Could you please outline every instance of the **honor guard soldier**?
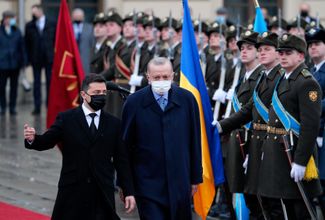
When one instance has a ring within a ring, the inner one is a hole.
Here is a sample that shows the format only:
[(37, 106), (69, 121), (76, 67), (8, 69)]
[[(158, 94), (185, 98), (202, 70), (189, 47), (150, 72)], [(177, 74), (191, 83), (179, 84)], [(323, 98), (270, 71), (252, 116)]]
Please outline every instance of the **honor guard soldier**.
[(95, 46), (94, 46), (90, 61), (90, 72), (93, 73), (99, 74), (100, 73), (104, 70), (104, 61), (106, 50), (107, 44), (106, 46), (107, 36), (106, 19), (107, 19), (106, 15), (103, 13), (98, 13), (100, 14), (96, 14), (93, 21), (94, 27)]
[(146, 18), (143, 25), (145, 29), (145, 39), (148, 45), (147, 49), (149, 53), (149, 56), (150, 60), (154, 57), (158, 57), (161, 47), (160, 37), (161, 33), (161, 20), (157, 17), (151, 15), (147, 17)]
[(122, 28), (123, 24), (122, 19), (119, 14), (113, 11), (109, 11), (106, 17), (106, 26), (107, 30), (106, 47), (105, 60), (104, 67), (105, 67), (102, 73), (106, 80), (112, 80), (116, 78), (119, 74), (126, 74), (121, 70), (120, 65), (121, 65), (119, 60), (124, 60), (126, 63), (126, 53), (123, 53), (123, 48), (126, 48), (122, 38), (121, 33)]
[(209, 39), (208, 34), (209, 25), (207, 22), (196, 19), (193, 23), (193, 25), (196, 41), (199, 51), (199, 53), (204, 52), (206, 56), (208, 53), (209, 47), (208, 43)]
[(292, 19), (291, 22), (288, 23), (287, 28), (288, 33), (299, 36), (303, 38), (304, 38), (305, 32), (305, 30), (308, 24), (305, 20), (301, 18), (299, 20), (299, 17), (296, 17)]
[(269, 110), (269, 119), (267, 129), (267, 135), (263, 144), (260, 169), (258, 181), (258, 193), (262, 196), (281, 199), (287, 219), (316, 219), (316, 215), (310, 202), (311, 198), (321, 195), (322, 191), (314, 158), (317, 152), (316, 139), (319, 129), (321, 110), (321, 101), (322, 93), (319, 85), (308, 70), (304, 62), (304, 58), (307, 46), (305, 40), (297, 36), (289, 34), (284, 34), (279, 40), (278, 48), (281, 66), (285, 70), (285, 74), (280, 79), (275, 87), (272, 98), (271, 108)]
[[(207, 64), (205, 78), (206, 84), (211, 102), (213, 106), (216, 101), (221, 103), (219, 112), (218, 117), (219, 119), (223, 115), (225, 108), (225, 104), (228, 87), (229, 83), (232, 81), (228, 79), (229, 75), (227, 73), (227, 69), (230, 69), (226, 59), (222, 60), (225, 58), (225, 52), (226, 46), (224, 34), (226, 30), (226, 26), (215, 22), (210, 25), (208, 30), (209, 42), (209, 49), (207, 57)], [(222, 62), (225, 62), (223, 66)], [(219, 86), (222, 85), (222, 88)], [(224, 76), (221, 75), (224, 74)]]
[(271, 20), (268, 27), (269, 31), (274, 32), (272, 33), (276, 33), (280, 36), (285, 32), (287, 31), (287, 21), (282, 18), (281, 18), (280, 22), (277, 16), (273, 16), (271, 19)]
[[(259, 219), (263, 218), (263, 215), (268, 217), (268, 219), (276, 219), (283, 217), (280, 200), (276, 200), (261, 198), (258, 194), (258, 182), (256, 177), (259, 175), (259, 169), (261, 158), (262, 146), (266, 132), (268, 120), (268, 110), (270, 106), (274, 88), (279, 78), (284, 74), (279, 63), (278, 52), (277, 54), (278, 35), (271, 32), (265, 32), (260, 36), (258, 37), (257, 44), (255, 45), (259, 53), (259, 61), (265, 68), (265, 70), (257, 83), (251, 99), (242, 109), (228, 118), (219, 122), (222, 132), (227, 133), (248, 123), (251, 123), (251, 134), (249, 137), (246, 145), (247, 155), (243, 155), (246, 159), (243, 165), (246, 170), (246, 177), (244, 193), (247, 206), (250, 210), (250, 217), (253, 219)], [(266, 210), (270, 206), (279, 208), (276, 210)]]
[(173, 65), (174, 75), (174, 81), (178, 86), (179, 84), (180, 78), (180, 74), (181, 42), (181, 33), (182, 25), (179, 21), (175, 19), (170, 17), (166, 17), (162, 22), (162, 40), (164, 44), (164, 48), (161, 51), (161, 56), (166, 57), (171, 61)]
[(149, 83), (148, 82), (145, 76), (147, 68), (147, 64), (150, 60), (150, 56), (148, 50), (148, 44), (145, 40), (146, 36), (146, 34), (144, 26), (144, 22), (147, 20), (148, 16), (142, 12), (138, 12), (136, 16), (136, 29), (137, 27), (136, 40), (137, 44), (132, 54), (131, 59), (131, 68), (132, 74), (130, 78), (129, 85), (132, 87), (130, 88), (134, 87), (134, 91), (147, 85)]
[[(241, 60), (245, 67), (246, 72), (239, 82), (235, 89), (232, 103), (233, 107), (233, 111), (237, 112), (249, 101), (253, 94), (256, 85), (261, 73), (264, 69), (264, 67), (260, 65), (257, 59), (257, 49), (254, 47), (257, 41), (258, 33), (247, 30), (241, 35), (241, 39), (237, 43), (237, 44), (241, 52)], [(226, 148), (227, 155), (226, 156), (225, 168), (230, 192), (236, 193), (240, 193), (244, 192), (245, 180), (245, 171), (242, 165), (245, 160), (246, 150), (245, 144), (248, 140), (248, 134), (250, 133), (251, 123), (247, 123), (242, 127), (231, 132), (230, 137), (228, 142), (224, 143), (223, 149)], [(218, 131), (222, 133), (222, 130)]]
[[(325, 154), (324, 141), (323, 137), (324, 135), (325, 115), (324, 117), (325, 109), (325, 97), (324, 99), (325, 91), (325, 32), (323, 29), (311, 28), (306, 34), (306, 39), (308, 47), (309, 54), (315, 65), (312, 69), (312, 73), (314, 77), (319, 84), (321, 88), (322, 92), (322, 112), (321, 119), (320, 128), (317, 139), (318, 149), (318, 161), (319, 175), (322, 187), (324, 192), (325, 186)], [(324, 217), (325, 211), (325, 199), (323, 194), (319, 199), (320, 206), (322, 210)]]

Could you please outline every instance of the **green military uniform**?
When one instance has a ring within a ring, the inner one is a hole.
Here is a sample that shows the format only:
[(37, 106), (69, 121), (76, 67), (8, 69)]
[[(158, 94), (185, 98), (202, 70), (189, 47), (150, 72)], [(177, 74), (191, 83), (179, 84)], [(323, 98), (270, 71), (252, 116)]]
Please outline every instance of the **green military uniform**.
[[(180, 72), (181, 52), (182, 43), (178, 42), (173, 45), (165, 45), (165, 48), (162, 49), (159, 56), (168, 57), (172, 63), (173, 67), (174, 75), (174, 84), (175, 82), (178, 86), (179, 85), (180, 79)], [(172, 27), (176, 32), (178, 32), (182, 30), (182, 22), (180, 21), (175, 20), (177, 19), (172, 18), (172, 23), (171, 21)], [(169, 18), (165, 18), (167, 19), (164, 19), (161, 25), (162, 28), (167, 27), (168, 27), (169, 23)]]
[[(292, 154), (293, 162), (302, 166), (306, 166), (311, 156), (316, 154), (317, 150), (316, 145), (316, 139), (319, 128), (321, 112), (321, 90), (318, 84), (307, 69), (306, 65), (302, 63), (289, 75), (288, 79), (284, 78), (280, 80), (276, 89), (278, 98), (286, 111), (293, 116), (300, 125), (299, 134), (298, 136), (293, 135), (293, 147)], [(272, 105), (269, 111), (269, 120), (266, 139), (262, 148), (262, 159), (260, 169), (258, 193), (263, 196), (274, 198), (283, 198), (287, 208), (289, 219), (305, 219), (309, 217), (307, 210), (302, 201), (301, 195), (295, 182), (290, 176), (291, 169), (283, 144), (282, 135), (287, 133), (276, 112), (277, 106), (276, 102), (272, 102)], [(278, 50), (295, 50), (301, 52), (306, 53), (306, 44), (304, 40), (294, 35), (284, 34), (280, 40)], [(307, 197), (312, 198), (321, 194), (322, 190), (320, 184), (319, 179), (315, 179), (307, 181), (302, 180)]]
[[(233, 192), (244, 192), (245, 180), (244, 168), (242, 166), (244, 159), (246, 153), (241, 151), (239, 139), (244, 143), (246, 134), (245, 128), (241, 128), (235, 130), (231, 132), (229, 140), (227, 143), (222, 143), (226, 145), (227, 150), (225, 166), (226, 174), (230, 191)], [(252, 96), (254, 89), (264, 67), (259, 64), (247, 80), (244, 75), (241, 80), (235, 91), (237, 97), (239, 102), (243, 106), (248, 102)], [(238, 48), (244, 43), (253, 44), (254, 46), (257, 40), (258, 33), (247, 31), (241, 35), (241, 39), (237, 42)], [(220, 124), (222, 128), (224, 126), (222, 120)]]
[[(99, 49), (96, 49), (95, 45), (92, 49), (92, 52), (90, 62), (90, 73), (101, 73), (104, 69), (104, 64), (105, 54), (107, 50), (107, 44), (106, 46), (107, 40), (105, 40), (101, 45)], [(106, 21), (107, 17), (104, 13), (100, 13), (96, 15), (95, 16), (93, 22), (94, 25), (98, 23), (102, 23), (103, 25)]]

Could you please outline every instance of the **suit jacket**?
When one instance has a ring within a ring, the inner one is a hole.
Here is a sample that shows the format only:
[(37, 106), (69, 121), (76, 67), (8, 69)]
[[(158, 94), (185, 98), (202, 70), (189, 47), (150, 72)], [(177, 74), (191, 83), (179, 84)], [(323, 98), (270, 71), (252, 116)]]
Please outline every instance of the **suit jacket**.
[(92, 54), (91, 50), (95, 42), (95, 39), (93, 33), (93, 26), (89, 23), (83, 22), (83, 26), (82, 31), (80, 37), (79, 44), (78, 46), (81, 58), (84, 71), (86, 75), (90, 73), (90, 64), (91, 54)]
[(56, 31), (56, 23), (46, 17), (45, 20), (45, 25), (41, 34), (38, 29), (36, 24), (36, 20), (31, 21), (26, 24), (25, 33), (25, 43), (27, 51), (29, 62), (33, 65), (53, 64), (54, 54), (55, 39)]
[[(316, 138), (318, 133), (321, 113), (321, 90), (318, 84), (307, 69), (306, 64), (301, 64), (291, 73), (288, 79), (283, 79), (280, 81), (277, 89), (278, 97), (284, 108), (287, 111), (300, 123), (300, 133), (298, 138), (294, 137), (294, 144), (292, 152), (293, 163), (294, 162), (302, 166), (306, 166), (311, 156), (316, 154)], [(301, 196), (295, 182), (290, 176), (290, 166), (285, 152), (281, 135), (272, 134), (268, 134), (262, 148), (264, 156), (261, 162), (259, 180), (259, 191), (260, 195), (274, 198), (301, 199)], [(319, 179), (308, 181), (302, 181), (308, 198), (312, 198), (321, 194), (322, 190), (320, 184)], [(277, 128), (283, 128), (283, 126), (274, 110), (272, 105), (269, 110), (269, 121), (268, 125)]]
[(89, 216), (89, 210), (85, 209), (84, 198), (91, 189), (89, 183), (93, 182), (104, 197), (112, 217), (112, 219), (119, 219), (114, 210), (114, 167), (116, 168), (123, 192), (127, 196), (133, 194), (133, 187), (127, 158), (125, 149), (120, 137), (120, 121), (116, 118), (103, 111), (101, 113), (97, 135), (93, 137), (90, 132), (84, 113), (81, 107), (76, 108), (62, 113), (59, 113), (53, 125), (42, 135), (36, 135), (34, 142), (30, 145), (25, 141), (25, 148), (42, 151), (52, 148), (57, 144), (61, 142), (62, 150), (62, 168), (58, 188), (58, 193), (53, 212), (53, 218), (62, 220), (65, 219), (88, 219), (84, 216)]
[(169, 207), (171, 214), (171, 219), (190, 219), (191, 213), (191, 184), (197, 184), (202, 182), (201, 148), (200, 135), (200, 122), (197, 103), (191, 93), (175, 85), (173, 85), (169, 92), (168, 99), (168, 104), (163, 112), (154, 97), (150, 85), (129, 96), (125, 104), (122, 116), (123, 132), (123, 140), (126, 141), (130, 156), (133, 177), (135, 185), (135, 196), (142, 197), (151, 200)]

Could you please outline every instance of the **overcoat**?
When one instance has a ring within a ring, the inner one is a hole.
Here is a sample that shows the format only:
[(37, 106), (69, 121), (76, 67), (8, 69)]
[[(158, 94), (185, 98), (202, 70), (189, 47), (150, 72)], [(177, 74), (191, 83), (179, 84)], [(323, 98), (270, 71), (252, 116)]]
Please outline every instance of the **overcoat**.
[(202, 182), (201, 148), (200, 127), (200, 122), (198, 108), (196, 101), (191, 93), (173, 84), (168, 95), (168, 104), (163, 112), (155, 99), (150, 85), (129, 96), (124, 106), (122, 118), (123, 129), (123, 139), (126, 143), (129, 151), (132, 173), (135, 186), (135, 196), (148, 199), (169, 207), (171, 219), (176, 220), (191, 219), (191, 184), (198, 184)]

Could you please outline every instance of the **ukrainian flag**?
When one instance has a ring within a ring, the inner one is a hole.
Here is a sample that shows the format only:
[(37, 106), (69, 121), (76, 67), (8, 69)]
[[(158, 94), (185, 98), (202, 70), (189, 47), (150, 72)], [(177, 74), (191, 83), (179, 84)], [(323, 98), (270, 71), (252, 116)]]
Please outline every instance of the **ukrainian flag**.
[(205, 220), (213, 200), (215, 193), (215, 185), (224, 182), (224, 174), (221, 149), (220, 144), (218, 131), (215, 127), (211, 125), (213, 118), (210, 101), (207, 92), (205, 83), (200, 65), (200, 61), (197, 47), (194, 35), (194, 30), (192, 24), (187, 0), (183, 0), (184, 16), (183, 20), (182, 35), (181, 71), (180, 86), (190, 91), (195, 97), (199, 107), (201, 127), (202, 167), (203, 165), (203, 183), (198, 186), (198, 191), (194, 196), (194, 205), (196, 213), (201, 216), (202, 219)]
[(262, 11), (257, 0), (255, 0), (255, 9), (256, 11), (254, 25), (254, 32), (258, 32), (258, 33), (262, 34), (262, 33), (267, 31), (267, 27), (264, 17), (262, 13)]

